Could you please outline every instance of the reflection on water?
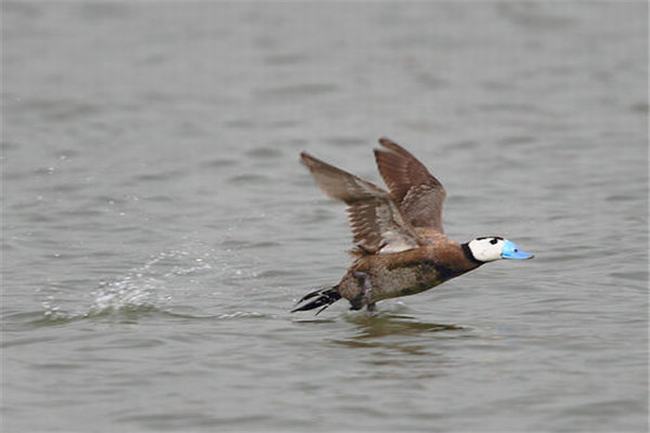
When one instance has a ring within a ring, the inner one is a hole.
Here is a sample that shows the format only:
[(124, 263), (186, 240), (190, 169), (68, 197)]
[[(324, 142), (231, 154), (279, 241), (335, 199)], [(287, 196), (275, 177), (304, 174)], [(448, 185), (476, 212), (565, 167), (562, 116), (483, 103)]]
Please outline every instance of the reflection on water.
[(344, 316), (347, 322), (357, 325), (358, 334), (351, 338), (355, 340), (360, 340), (398, 335), (404, 335), (408, 336), (447, 331), (461, 331), (467, 329), (461, 326), (453, 324), (443, 324), (422, 322), (419, 318), (405, 315), (386, 313), (382, 313), (370, 314), (362, 312), (357, 314), (351, 313)]
[[(371, 314), (364, 312), (344, 314), (344, 320), (354, 326), (352, 336), (345, 339), (331, 339), (330, 342), (336, 345), (354, 349), (386, 349), (412, 355), (431, 355), (429, 345), (421, 343), (419, 339), (414, 341), (413, 337), (425, 337), (430, 333), (432, 338), (434, 333), (462, 331), (466, 329), (458, 325), (421, 322), (416, 317), (389, 313), (377, 313)], [(392, 363), (394, 360), (383, 361), (379, 358), (370, 362), (380, 364), (384, 362)]]

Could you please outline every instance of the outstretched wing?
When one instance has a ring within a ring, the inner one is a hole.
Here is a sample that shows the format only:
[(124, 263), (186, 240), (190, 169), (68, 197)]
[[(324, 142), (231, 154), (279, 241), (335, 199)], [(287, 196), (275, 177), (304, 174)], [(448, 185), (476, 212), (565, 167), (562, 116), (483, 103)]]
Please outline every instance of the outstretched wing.
[(348, 205), (348, 217), (356, 245), (364, 252), (368, 254), (398, 252), (414, 248), (419, 245), (418, 238), (412, 226), (403, 219), (398, 208), (388, 193), (375, 185), (349, 173), (315, 158), (304, 152), (300, 154), (302, 161), (311, 172), (320, 188), (330, 197), (343, 201)]
[(380, 172), (391, 193), (391, 197), (398, 205), (403, 216), (413, 227), (430, 228), (443, 234), (442, 216), (443, 202), (446, 196), (446, 192), (442, 184), (427, 170), (425, 166), (410, 153), (399, 145), (387, 138), (380, 138), (379, 142), (383, 148), (375, 150), (375, 158)]

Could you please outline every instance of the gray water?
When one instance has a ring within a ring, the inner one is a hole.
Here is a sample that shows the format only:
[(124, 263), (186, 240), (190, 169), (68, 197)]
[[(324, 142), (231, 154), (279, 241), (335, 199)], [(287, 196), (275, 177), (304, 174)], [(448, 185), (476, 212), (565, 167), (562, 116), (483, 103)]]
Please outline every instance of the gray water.
[[(2, 432), (229, 431), (643, 432), (648, 430), (648, 183), (647, 160), (648, 73), (647, 6), (644, 2), (450, 3), (107, 3), (3, 3), (2, 266)], [(422, 294), (381, 303), (377, 316), (351, 311), (341, 301), (317, 317), (287, 312), (307, 290), (336, 283), (349, 263), (350, 238), (343, 206), (324, 197), (297, 159), (302, 149), (378, 182), (371, 149), (380, 135), (388, 135), (418, 155), (448, 189), (444, 223), (449, 236), (462, 242), (480, 235), (503, 235), (537, 254), (535, 261), (491, 264)]]

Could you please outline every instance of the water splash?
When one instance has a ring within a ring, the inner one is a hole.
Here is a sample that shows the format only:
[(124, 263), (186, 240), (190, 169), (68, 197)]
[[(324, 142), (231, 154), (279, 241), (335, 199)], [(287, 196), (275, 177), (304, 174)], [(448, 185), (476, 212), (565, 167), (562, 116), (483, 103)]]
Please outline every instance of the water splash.
[(66, 310), (55, 299), (55, 295), (49, 295), (41, 304), (44, 310), (45, 317), (52, 320), (63, 320), (88, 317), (93, 317), (117, 313), (130, 313), (139, 312), (162, 311), (170, 304), (173, 298), (172, 294), (178, 286), (197, 284), (193, 276), (212, 269), (213, 249), (208, 249), (195, 253), (185, 250), (174, 250), (164, 251), (150, 257), (144, 264), (129, 271), (124, 276), (108, 281), (101, 281), (98, 287), (90, 292), (90, 304), (75, 311)]
[(52, 284), (49, 289), (49, 293), (41, 303), (43, 309), (44, 321), (57, 323), (77, 320), (86, 318), (109, 317), (131, 318), (145, 314), (158, 313), (179, 317), (178, 311), (192, 310), (187, 318), (211, 318), (224, 319), (261, 317), (260, 313), (241, 311), (239, 305), (230, 305), (235, 311), (221, 312), (217, 315), (207, 314), (191, 306), (196, 303), (198, 297), (210, 297), (220, 294), (215, 289), (215, 283), (236, 284), (244, 280), (254, 279), (257, 275), (256, 262), (236, 249), (227, 247), (216, 249), (201, 242), (189, 239), (186, 244), (179, 248), (166, 250), (150, 256), (144, 263), (115, 278), (99, 282), (95, 288), (89, 291), (82, 286), (77, 288), (64, 284)]
[(126, 309), (155, 307), (155, 302), (152, 301), (153, 293), (153, 289), (160, 283), (153, 279), (143, 278), (140, 273), (133, 276), (128, 276), (120, 280), (109, 282), (102, 282), (99, 288), (93, 291), (94, 301), (85, 315), (94, 315)]

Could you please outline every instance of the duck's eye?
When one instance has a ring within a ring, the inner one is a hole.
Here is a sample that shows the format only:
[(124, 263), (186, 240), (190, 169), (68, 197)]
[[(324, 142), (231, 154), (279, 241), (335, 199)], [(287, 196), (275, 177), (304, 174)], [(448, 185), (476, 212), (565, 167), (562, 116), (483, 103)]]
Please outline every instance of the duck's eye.
[(495, 238), (494, 238), (490, 240), (490, 243), (493, 245), (497, 243), (497, 239)]
[(518, 249), (514, 249), (514, 252), (518, 252)]

